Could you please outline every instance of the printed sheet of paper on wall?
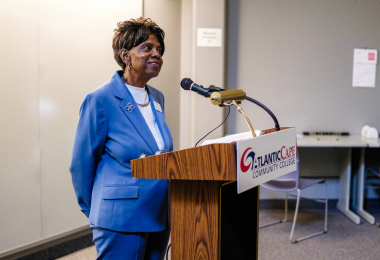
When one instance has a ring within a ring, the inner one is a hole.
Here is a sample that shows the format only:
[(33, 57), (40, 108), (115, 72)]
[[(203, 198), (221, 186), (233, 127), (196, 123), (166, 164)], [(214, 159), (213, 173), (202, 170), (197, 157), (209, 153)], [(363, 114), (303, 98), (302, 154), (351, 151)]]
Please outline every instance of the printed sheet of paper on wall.
[(353, 87), (375, 87), (376, 76), (377, 54), (378, 53), (376, 49), (354, 49), (354, 54), (353, 77)]

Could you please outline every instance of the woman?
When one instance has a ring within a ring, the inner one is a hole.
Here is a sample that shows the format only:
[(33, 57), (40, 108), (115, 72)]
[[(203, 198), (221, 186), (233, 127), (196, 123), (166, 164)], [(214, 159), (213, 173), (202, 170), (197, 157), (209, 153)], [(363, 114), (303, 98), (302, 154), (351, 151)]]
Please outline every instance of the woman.
[(70, 170), (77, 199), (82, 211), (89, 219), (99, 259), (163, 259), (170, 232), (168, 224), (168, 201), (167, 180), (139, 179), (132, 179), (130, 161), (144, 154), (154, 155), (159, 150), (172, 150), (172, 138), (164, 117), (164, 98), (161, 92), (146, 84), (150, 79), (159, 75), (163, 63), (162, 56), (165, 51), (163, 30), (149, 19), (140, 18), (118, 23), (113, 39), (114, 58), (123, 70), (115, 73), (109, 82), (87, 95), (80, 109), (80, 117), (75, 138)]

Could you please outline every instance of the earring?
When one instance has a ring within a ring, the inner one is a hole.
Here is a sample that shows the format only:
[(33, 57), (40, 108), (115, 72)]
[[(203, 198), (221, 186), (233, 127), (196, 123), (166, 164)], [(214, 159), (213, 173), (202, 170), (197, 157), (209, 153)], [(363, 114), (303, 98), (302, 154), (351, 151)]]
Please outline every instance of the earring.
[(130, 63), (128, 66), (128, 71), (130, 71)]

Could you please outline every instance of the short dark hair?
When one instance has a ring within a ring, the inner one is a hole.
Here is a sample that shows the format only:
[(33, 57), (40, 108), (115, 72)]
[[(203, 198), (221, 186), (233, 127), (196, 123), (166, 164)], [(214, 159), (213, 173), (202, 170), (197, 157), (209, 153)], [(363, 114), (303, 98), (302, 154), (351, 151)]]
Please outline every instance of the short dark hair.
[(117, 23), (117, 27), (114, 31), (115, 33), (113, 39), (112, 46), (116, 62), (121, 66), (124, 72), (126, 65), (120, 57), (120, 50), (124, 48), (124, 49), (129, 50), (134, 47), (137, 46), (148, 39), (150, 34), (154, 34), (157, 38), (161, 46), (163, 55), (165, 50), (164, 41), (165, 32), (154, 22), (149, 18), (141, 18), (133, 19)]

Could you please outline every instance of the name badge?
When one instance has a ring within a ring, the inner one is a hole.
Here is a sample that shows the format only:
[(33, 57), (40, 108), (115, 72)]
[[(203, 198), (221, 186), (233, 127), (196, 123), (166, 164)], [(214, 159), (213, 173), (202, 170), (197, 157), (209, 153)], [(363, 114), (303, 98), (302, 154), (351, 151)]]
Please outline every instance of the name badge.
[(162, 113), (161, 105), (158, 103), (154, 101), (153, 100), (155, 108), (155, 109), (160, 112)]

